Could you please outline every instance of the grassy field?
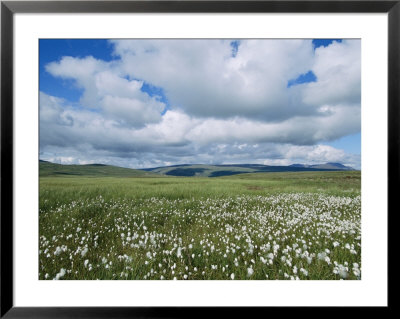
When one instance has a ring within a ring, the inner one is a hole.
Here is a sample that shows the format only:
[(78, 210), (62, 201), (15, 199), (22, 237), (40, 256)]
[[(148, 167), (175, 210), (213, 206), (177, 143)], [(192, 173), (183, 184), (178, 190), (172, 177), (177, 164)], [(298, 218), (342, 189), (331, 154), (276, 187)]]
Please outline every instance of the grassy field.
[(156, 177), (152, 174), (126, 177), (115, 177), (75, 176), (71, 174), (52, 176), (40, 173), (39, 240), (39, 279), (48, 279), (361, 279), (361, 222), (360, 171), (345, 171), (340, 172), (309, 172), (245, 174), (214, 178), (192, 177)]
[(40, 169), (39, 171), (40, 177), (58, 177), (69, 176), (92, 177), (133, 177), (154, 176), (158, 176), (157, 174), (150, 172), (108, 165), (97, 164), (77, 165), (64, 165), (42, 161), (40, 163)]

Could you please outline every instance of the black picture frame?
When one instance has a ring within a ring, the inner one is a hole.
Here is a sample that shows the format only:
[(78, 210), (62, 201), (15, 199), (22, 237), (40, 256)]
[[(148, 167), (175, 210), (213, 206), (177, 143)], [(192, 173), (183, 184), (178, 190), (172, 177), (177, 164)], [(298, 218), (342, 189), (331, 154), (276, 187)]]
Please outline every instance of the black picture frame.
[[(244, 309), (208, 308), (185, 308), (169, 307), (158, 308), (124, 307), (120, 308), (110, 307), (90, 307), (36, 308), (15, 307), (13, 301), (13, 156), (13, 17), (15, 13), (121, 13), (132, 12), (184, 13), (241, 12), (252, 13), (259, 12), (282, 13), (388, 13), (388, 173), (388, 216), (388, 230), (394, 215), (399, 211), (397, 201), (399, 185), (400, 139), (399, 111), (400, 107), (400, 0), (392, 1), (361, 0), (355, 1), (278, 1), (264, 1), (259, 1), (1, 1), (1, 239), (1, 274), (0, 278), (1, 292), (1, 318), (115, 318), (169, 318), (214, 315), (226, 316), (235, 314)], [(245, 310), (246, 317), (251, 317), (254, 311), (276, 312), (277, 308), (254, 308)], [(388, 247), (390, 252), (390, 243), (393, 242), (392, 232), (388, 232)], [(297, 312), (309, 311), (310, 309), (290, 307)], [(391, 302), (389, 297), (387, 306), (382, 309), (390, 309)], [(332, 312), (337, 312), (339, 308), (332, 308)]]

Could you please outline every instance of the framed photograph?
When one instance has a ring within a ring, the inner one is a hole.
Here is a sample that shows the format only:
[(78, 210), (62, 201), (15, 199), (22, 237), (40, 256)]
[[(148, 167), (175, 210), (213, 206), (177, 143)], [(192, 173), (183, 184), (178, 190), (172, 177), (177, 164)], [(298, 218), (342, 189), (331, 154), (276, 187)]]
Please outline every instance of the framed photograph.
[(188, 317), (195, 307), (199, 314), (237, 311), (237, 306), (264, 311), (313, 307), (389, 307), (389, 217), (397, 208), (394, 198), (399, 185), (399, 32), (400, 4), (394, 1), (1, 1), (1, 317)]

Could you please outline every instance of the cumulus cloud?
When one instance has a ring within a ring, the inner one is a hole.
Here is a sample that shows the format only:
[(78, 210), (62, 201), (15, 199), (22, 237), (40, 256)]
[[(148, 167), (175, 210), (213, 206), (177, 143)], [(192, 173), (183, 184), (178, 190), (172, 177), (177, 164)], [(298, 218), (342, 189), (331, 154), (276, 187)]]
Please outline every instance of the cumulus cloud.
[(341, 105), (354, 106), (359, 107), (361, 94), (361, 44), (360, 40), (352, 40), (341, 42), (334, 42), (327, 47), (320, 47), (316, 49), (314, 63), (312, 69), (319, 81), (307, 84), (303, 92), (303, 101), (308, 104), (313, 105), (317, 107)]
[[(64, 105), (60, 106), (61, 100), (41, 93), (41, 112), (40, 149), (47, 160), (65, 163), (83, 163), (98, 162), (131, 167), (147, 167), (181, 163), (253, 163), (283, 165), (299, 162), (304, 163), (320, 163), (330, 161), (336, 161), (359, 167), (360, 156), (352, 156), (332, 147), (324, 145), (293, 145), (287, 142), (276, 143), (276, 134), (285, 134), (286, 128), (274, 133), (278, 126), (258, 122), (242, 121), (203, 120), (191, 117), (179, 111), (168, 111), (159, 123), (149, 125), (143, 128), (125, 127), (116, 124), (115, 120), (106, 118), (101, 114), (91, 111), (76, 110), (73, 106)], [(271, 132), (271, 136), (265, 136), (265, 131)]]
[(83, 58), (63, 57), (60, 61), (50, 63), (46, 66), (46, 70), (54, 76), (66, 79), (73, 79), (78, 87), (83, 89), (83, 94), (80, 100), (80, 104), (87, 108), (98, 109), (103, 112), (106, 116), (117, 121), (122, 125), (127, 125), (136, 127), (140, 127), (150, 123), (161, 121), (161, 114), (165, 108), (165, 104), (159, 101), (158, 97), (152, 97), (141, 90), (144, 81), (134, 80), (130, 80), (121, 76), (116, 68), (114, 62), (105, 62), (89, 57)]
[[(288, 93), (287, 85), (288, 81), (311, 69), (313, 61), (313, 48), (310, 40), (261, 40), (241, 41), (236, 55), (232, 56), (231, 41), (225, 40), (134, 40), (130, 41), (119, 40), (113, 42), (115, 46), (115, 54), (121, 58), (120, 71), (124, 74), (142, 79), (164, 89), (171, 103), (191, 115), (199, 117), (208, 117), (227, 118), (237, 116), (255, 118), (262, 118), (267, 121), (275, 121), (301, 114), (307, 114), (313, 111), (301, 104), (301, 99), (293, 99)], [(292, 89), (293, 94), (297, 94), (296, 89)]]
[[(237, 51), (232, 55), (231, 40), (113, 40), (115, 59), (108, 62), (89, 57), (65, 57), (46, 65), (46, 70), (56, 78), (71, 79), (83, 92), (78, 104), (40, 92), (40, 151), (49, 160), (82, 163), (99, 162), (132, 167), (145, 167), (179, 163), (254, 163), (275, 164), (339, 162), (360, 168), (360, 157), (323, 144), (350, 134), (359, 133), (361, 122), (360, 93), (361, 85), (360, 58), (360, 40), (349, 40), (314, 49), (310, 40), (240, 40)], [(316, 75), (317, 81), (288, 86), (288, 82), (311, 70)], [(169, 105), (158, 96), (149, 93), (142, 87), (146, 83), (162, 89)]]

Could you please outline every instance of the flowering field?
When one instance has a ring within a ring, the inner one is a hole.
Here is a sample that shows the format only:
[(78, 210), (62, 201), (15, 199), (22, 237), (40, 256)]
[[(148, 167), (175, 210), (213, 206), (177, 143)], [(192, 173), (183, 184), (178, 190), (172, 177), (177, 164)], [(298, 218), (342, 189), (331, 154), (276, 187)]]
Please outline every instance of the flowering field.
[(223, 280), (264, 279), (327, 279), (361, 279), (361, 215), (360, 172), (323, 172), (317, 173), (257, 174), (224, 178), (132, 178), (128, 179), (71, 177), (65, 178), (40, 178), (39, 241), (39, 279), (57, 279), (151, 279), (155, 280), (166, 279)]

